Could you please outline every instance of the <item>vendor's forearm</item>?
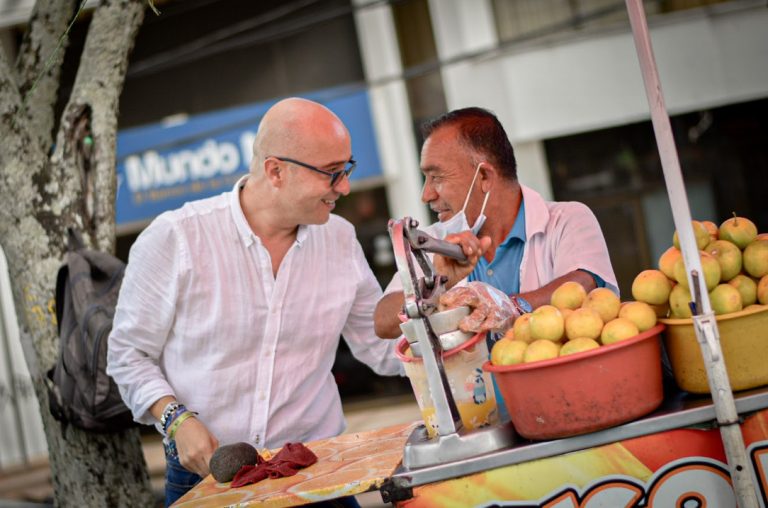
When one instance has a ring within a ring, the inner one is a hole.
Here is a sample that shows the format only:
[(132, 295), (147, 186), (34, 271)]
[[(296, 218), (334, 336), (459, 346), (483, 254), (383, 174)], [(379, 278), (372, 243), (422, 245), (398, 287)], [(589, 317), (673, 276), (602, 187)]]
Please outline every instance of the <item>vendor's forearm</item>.
[(552, 293), (565, 282), (572, 281), (576, 282), (582, 285), (588, 293), (597, 286), (594, 279), (589, 273), (582, 270), (575, 270), (554, 280), (538, 289), (533, 291), (519, 294), (530, 303), (533, 309), (550, 304)]
[(376, 335), (382, 338), (396, 338), (401, 335), (399, 314), (403, 308), (404, 300), (402, 291), (388, 294), (381, 298), (376, 307), (374, 314), (374, 325)]

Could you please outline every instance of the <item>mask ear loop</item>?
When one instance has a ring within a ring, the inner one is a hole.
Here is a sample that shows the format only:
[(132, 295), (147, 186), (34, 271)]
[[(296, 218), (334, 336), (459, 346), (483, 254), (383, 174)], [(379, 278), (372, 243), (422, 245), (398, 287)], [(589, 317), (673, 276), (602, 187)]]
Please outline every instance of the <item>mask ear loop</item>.
[(476, 235), (478, 235), (480, 230), (483, 226), (485, 222), (486, 218), (484, 211), (486, 207), (487, 202), (490, 195), (490, 191), (488, 191), (485, 196), (483, 204), (481, 209), (480, 214), (477, 219), (474, 226), (470, 230)]
[[(480, 229), (483, 225), (485, 221), (484, 211), (488, 200), (490, 195), (490, 191), (485, 193), (484, 200), (481, 209), (480, 214), (478, 217), (474, 226), (470, 228), (474, 234), (478, 234)], [(466, 218), (465, 210), (467, 205), (481, 166), (482, 162), (478, 164), (478, 165), (468, 192), (461, 213), (464, 213)]]
[[(476, 180), (479, 173), (479, 170), (482, 164), (482, 162), (478, 164), (478, 165), (469, 189), (465, 199), (465, 201), (462, 208), (462, 212), (465, 212), (472, 191)], [(486, 196), (486, 202), (487, 200), (487, 194)]]
[(486, 207), (486, 205), (490, 195), (490, 191), (486, 192), (484, 200), (481, 208), (480, 215), (483, 215)]

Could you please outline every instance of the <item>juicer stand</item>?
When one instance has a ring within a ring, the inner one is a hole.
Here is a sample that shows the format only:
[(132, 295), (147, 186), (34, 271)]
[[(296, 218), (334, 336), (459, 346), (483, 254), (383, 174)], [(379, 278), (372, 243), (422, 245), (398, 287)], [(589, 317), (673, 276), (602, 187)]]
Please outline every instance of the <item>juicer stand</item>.
[[(419, 426), (414, 430), (405, 446), (403, 460), (403, 468), (412, 469), (459, 460), (512, 446), (514, 433), (511, 423), (499, 425), (467, 432), (463, 427), (456, 403), (450, 388), (443, 361), (443, 348), (428, 319), (438, 308), (438, 299), (446, 290), (447, 277), (438, 274), (426, 253), (437, 253), (465, 263), (467, 259), (460, 246), (437, 239), (418, 229), (418, 222), (409, 216), (401, 220), (391, 219), (388, 225), (397, 268), (402, 282), (405, 314), (413, 323), (414, 333), (417, 339), (410, 347), (418, 347), (424, 365), (429, 392), (435, 409), (435, 420), (433, 424), (438, 436), (429, 438), (425, 426)], [(419, 278), (413, 261), (414, 257), (424, 275)]]
[[(461, 422), (454, 398), (451, 393), (442, 358), (443, 348), (427, 317), (436, 311), (440, 295), (445, 292), (446, 278), (437, 274), (426, 252), (439, 252), (458, 260), (467, 260), (460, 247), (434, 238), (417, 229), (419, 223), (411, 217), (406, 217), (402, 220), (390, 220), (388, 227), (392, 242), (397, 267), (403, 286), (405, 312), (408, 318), (414, 321), (414, 328), (419, 350), (423, 360), (431, 396), (435, 405), (436, 429), (439, 435), (455, 434), (461, 427)], [(415, 257), (424, 275), (418, 278), (413, 261)]]

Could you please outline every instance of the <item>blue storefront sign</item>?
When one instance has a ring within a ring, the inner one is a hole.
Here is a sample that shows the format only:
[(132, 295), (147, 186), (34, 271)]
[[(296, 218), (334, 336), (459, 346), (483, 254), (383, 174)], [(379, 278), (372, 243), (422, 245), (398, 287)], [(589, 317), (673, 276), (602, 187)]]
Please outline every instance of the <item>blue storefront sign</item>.
[[(277, 100), (273, 100), (189, 117), (177, 124), (161, 123), (121, 130), (117, 139), (117, 160), (118, 188), (116, 204), (116, 224), (123, 227), (133, 224), (143, 224), (164, 211), (180, 207), (184, 202), (228, 191), (241, 176), (247, 173), (252, 155), (252, 145), (259, 122), (264, 114)], [(353, 181), (380, 176), (382, 171), (374, 135), (367, 91), (359, 87), (343, 87), (303, 95), (327, 106), (339, 116), (351, 132), (353, 154), (359, 166), (351, 177)]]

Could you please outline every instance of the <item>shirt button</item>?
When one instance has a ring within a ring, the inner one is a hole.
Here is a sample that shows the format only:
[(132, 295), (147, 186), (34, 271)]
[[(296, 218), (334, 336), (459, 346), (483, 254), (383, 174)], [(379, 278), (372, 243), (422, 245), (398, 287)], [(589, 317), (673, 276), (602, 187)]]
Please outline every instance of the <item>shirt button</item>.
[(493, 271), (492, 269), (488, 269), (487, 271), (487, 275), (490, 276), (492, 276), (494, 272)]
[(262, 401), (264, 401), (266, 397), (265, 396), (262, 392), (259, 396), (259, 400)]

